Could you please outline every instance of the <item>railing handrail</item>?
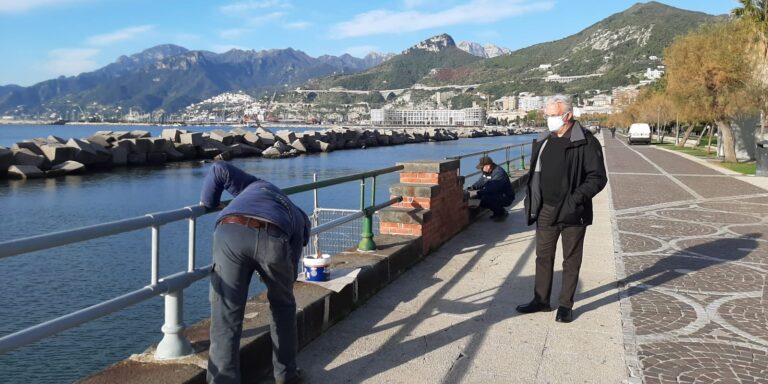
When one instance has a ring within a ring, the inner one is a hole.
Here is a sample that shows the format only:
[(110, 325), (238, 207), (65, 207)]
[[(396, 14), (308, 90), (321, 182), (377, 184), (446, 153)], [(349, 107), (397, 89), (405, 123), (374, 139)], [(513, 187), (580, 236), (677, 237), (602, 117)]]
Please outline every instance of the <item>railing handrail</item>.
[(403, 165), (396, 166), (369, 171), (345, 176), (338, 177), (300, 185), (281, 189), (284, 193), (289, 195), (327, 187), (352, 181), (355, 181), (398, 171), (404, 169)]
[(470, 157), (482, 155), (486, 154), (519, 147), (524, 147), (531, 144), (529, 143), (518, 143), (520, 144), (515, 144), (507, 146), (495, 148), (493, 149), (475, 152), (467, 154), (455, 156), (446, 157), (447, 160), (451, 160), (462, 159)]
[[(159, 295), (180, 290), (209, 275), (212, 264), (190, 271), (178, 272), (162, 278), (158, 282), (122, 295), (44, 322), (10, 334), (0, 337), (0, 354), (7, 352), (43, 339), (69, 329), (129, 307)], [(372, 214), (377, 211), (402, 201), (402, 197), (398, 196), (380, 204), (372, 206), (321, 225), (311, 229), (309, 234), (313, 236), (359, 218)]]
[[(177, 221), (199, 217), (209, 213), (218, 211), (218, 209), (207, 209), (199, 204), (178, 209), (147, 214), (143, 216), (136, 217), (46, 234), (0, 242), (0, 259), (13, 256), (57, 247), (103, 237), (166, 224)], [(404, 166), (400, 165), (310, 183), (302, 184), (282, 189), (284, 193), (289, 195), (363, 179), (402, 170)], [(222, 203), (225, 205), (230, 201), (226, 201)]]

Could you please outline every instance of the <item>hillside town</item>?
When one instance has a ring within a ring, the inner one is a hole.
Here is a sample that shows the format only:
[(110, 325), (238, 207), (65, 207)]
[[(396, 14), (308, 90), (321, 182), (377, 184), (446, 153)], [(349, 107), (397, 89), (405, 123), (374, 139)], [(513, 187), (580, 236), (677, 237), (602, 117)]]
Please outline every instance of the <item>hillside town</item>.
[[(533, 92), (521, 92), (511, 95), (503, 95), (494, 98), (469, 86), (466, 90), (448, 88), (428, 89), (418, 85), (397, 94), (391, 93), (389, 99), (377, 106), (367, 102), (333, 105), (312, 103), (313, 93), (299, 88), (285, 93), (293, 93), (293, 101), (282, 101), (290, 98), (283, 94), (275, 101), (277, 94), (257, 98), (242, 91), (226, 92), (188, 106), (178, 113), (166, 114), (163, 110), (145, 114), (131, 111), (123, 115), (110, 117), (122, 122), (133, 123), (173, 122), (189, 124), (327, 124), (427, 126), (431, 125), (454, 126), (508, 125), (535, 121), (549, 95), (540, 95)], [(618, 87), (608, 90), (592, 90), (576, 97), (575, 115), (610, 115), (633, 103), (642, 87), (660, 79), (664, 72), (663, 65), (656, 68), (648, 68), (639, 84)], [(53, 119), (78, 120), (100, 122), (111, 118), (98, 112), (87, 114), (72, 114), (69, 119), (65, 116), (49, 116)], [(471, 108), (455, 108), (450, 100), (463, 93), (481, 101), (473, 101)], [(353, 91), (337, 88), (327, 92), (340, 94), (351, 93), (387, 93), (390, 91)], [(413, 115), (410, 120), (395, 115)], [(463, 118), (466, 113), (472, 114), (472, 118)], [(430, 94), (425, 98), (422, 93), (426, 91)]]

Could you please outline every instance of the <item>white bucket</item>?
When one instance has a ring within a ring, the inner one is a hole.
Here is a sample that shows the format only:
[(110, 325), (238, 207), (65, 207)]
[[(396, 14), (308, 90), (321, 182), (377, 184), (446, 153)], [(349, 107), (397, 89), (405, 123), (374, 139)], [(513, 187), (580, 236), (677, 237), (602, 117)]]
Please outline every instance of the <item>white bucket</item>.
[(303, 259), (305, 279), (308, 281), (330, 281), (330, 268), (331, 256), (323, 253), (322, 258), (310, 258), (306, 257)]

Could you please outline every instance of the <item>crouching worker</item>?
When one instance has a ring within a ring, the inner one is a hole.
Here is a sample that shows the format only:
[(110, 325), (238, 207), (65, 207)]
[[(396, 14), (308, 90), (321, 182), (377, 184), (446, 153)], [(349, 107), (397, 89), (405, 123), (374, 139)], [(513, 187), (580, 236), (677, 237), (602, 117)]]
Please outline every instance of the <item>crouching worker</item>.
[(220, 207), (222, 193), (226, 190), (235, 198), (222, 210), (217, 220), (213, 243), (213, 258), (214, 266), (211, 276), (211, 307), (210, 344), (207, 383), (240, 383), (240, 341), (249, 286), (253, 273), (258, 273), (266, 286), (272, 316), (271, 329), (275, 383), (301, 383), (302, 376), (296, 365), (298, 341), (296, 323), (296, 305), (293, 288), (298, 272), (298, 264), (303, 248), (308, 242), (310, 225), (307, 215), (299, 208), (277, 187), (226, 162), (215, 162), (206, 176), (201, 194), (201, 203), (211, 210)]
[(493, 213), (491, 219), (498, 221), (502, 221), (507, 217), (508, 213), (505, 207), (510, 205), (514, 201), (515, 195), (514, 190), (507, 174), (500, 166), (496, 165), (489, 156), (483, 156), (480, 160), (477, 168), (482, 171), (480, 178), (471, 186), (467, 189), (470, 191), (477, 191), (476, 196), (480, 201), (480, 207), (488, 209)]

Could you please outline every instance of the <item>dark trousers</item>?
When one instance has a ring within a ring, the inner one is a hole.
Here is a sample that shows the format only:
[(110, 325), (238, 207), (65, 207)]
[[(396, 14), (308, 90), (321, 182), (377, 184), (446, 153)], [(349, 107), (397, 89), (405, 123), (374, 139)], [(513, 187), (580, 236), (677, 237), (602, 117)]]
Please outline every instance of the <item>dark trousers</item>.
[(265, 285), (272, 316), (271, 329), (274, 373), (277, 383), (293, 379), (296, 375), (296, 359), (298, 343), (296, 323), (296, 305), (292, 286), (297, 276), (298, 260), (291, 260), (287, 235), (275, 226), (256, 229), (237, 224), (219, 224), (214, 233), (213, 257), (214, 265), (210, 286), (211, 314), (209, 359), (207, 379), (209, 383), (240, 383), (240, 340), (249, 285), (254, 272), (258, 272)]
[(505, 206), (509, 206), (513, 201), (513, 199), (504, 194), (483, 194), (483, 196), (481, 197), (479, 206), (483, 208), (489, 209), (493, 214), (498, 215), (503, 214)]
[(582, 260), (583, 246), (586, 229), (586, 226), (570, 226), (552, 225), (554, 212), (556, 208), (545, 204), (540, 211), (537, 222), (536, 237), (536, 252), (535, 301), (549, 305), (553, 278), (553, 272), (557, 241), (562, 235), (563, 261), (563, 271), (562, 286), (559, 299), (559, 306), (572, 309)]

